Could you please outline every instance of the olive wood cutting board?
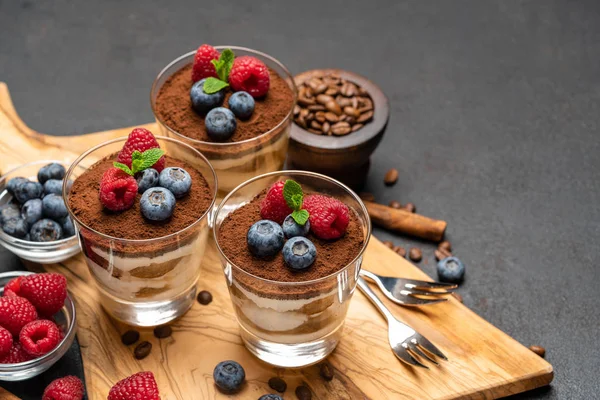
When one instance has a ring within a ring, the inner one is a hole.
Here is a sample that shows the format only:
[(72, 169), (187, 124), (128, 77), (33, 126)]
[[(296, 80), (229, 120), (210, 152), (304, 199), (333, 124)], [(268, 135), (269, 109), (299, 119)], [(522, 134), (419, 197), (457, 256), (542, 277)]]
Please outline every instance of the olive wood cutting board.
[[(110, 388), (116, 381), (142, 370), (154, 371), (163, 400), (231, 398), (217, 392), (212, 379), (213, 367), (224, 359), (235, 359), (245, 367), (247, 384), (234, 398), (255, 400), (263, 394), (272, 392), (266, 383), (270, 377), (281, 376), (289, 386), (283, 398), (294, 399), (294, 388), (303, 382), (310, 387), (314, 399), (489, 399), (502, 397), (547, 385), (553, 379), (553, 369), (550, 364), (481, 318), (454, 298), (445, 303), (418, 309), (403, 308), (383, 299), (395, 315), (431, 340), (448, 356), (449, 360), (427, 370), (408, 367), (397, 360), (388, 346), (386, 321), (358, 290), (352, 301), (340, 345), (328, 359), (335, 370), (334, 380), (327, 382), (320, 378), (317, 365), (294, 370), (271, 367), (253, 357), (245, 348), (238, 334), (238, 328), (214, 245), (211, 241), (204, 258), (201, 278), (197, 288), (212, 291), (214, 299), (207, 307), (196, 303), (185, 316), (173, 323), (173, 335), (165, 339), (156, 339), (150, 330), (142, 330), (142, 340), (149, 340), (154, 347), (149, 357), (139, 361), (132, 356), (133, 348), (122, 345), (119, 336), (128, 328), (110, 319), (102, 310), (92, 279), (80, 254), (62, 263), (43, 266), (28, 264), (30, 268), (62, 273), (68, 278), (70, 291), (75, 299), (78, 315), (78, 336), (84, 363), (89, 399), (105, 399)], [(58, 159), (68, 164), (84, 151), (97, 144), (112, 138), (126, 136), (132, 128), (125, 128), (78, 136), (54, 137), (36, 132), (26, 126), (14, 109), (6, 85), (0, 82), (0, 172), (5, 172), (26, 162), (41, 159)], [(373, 236), (365, 253), (363, 267), (379, 274), (420, 279), (430, 279), (420, 269), (391, 251)], [(154, 124), (148, 124), (148, 129), (156, 131)]]

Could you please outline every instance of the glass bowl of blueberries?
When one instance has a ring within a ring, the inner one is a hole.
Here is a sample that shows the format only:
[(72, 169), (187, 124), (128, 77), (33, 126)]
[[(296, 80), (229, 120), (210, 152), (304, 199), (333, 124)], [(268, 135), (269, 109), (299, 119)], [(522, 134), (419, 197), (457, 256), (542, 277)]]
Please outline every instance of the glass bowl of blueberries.
[(58, 161), (52, 160), (43, 160), (28, 163), (20, 166), (8, 172), (0, 178), (0, 244), (21, 258), (30, 261), (40, 263), (55, 263), (63, 261), (76, 254), (80, 251), (79, 241), (76, 235), (73, 223), (68, 214), (62, 195), (65, 172), (65, 166)]

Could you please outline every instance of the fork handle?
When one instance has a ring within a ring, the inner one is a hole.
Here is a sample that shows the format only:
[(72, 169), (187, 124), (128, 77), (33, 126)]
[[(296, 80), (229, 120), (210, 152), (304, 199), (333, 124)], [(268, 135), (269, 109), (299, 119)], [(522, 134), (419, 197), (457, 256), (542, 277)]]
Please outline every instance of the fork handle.
[(357, 281), (359, 289), (363, 292), (366, 296), (376, 307), (380, 312), (380, 313), (384, 315), (388, 322), (394, 320), (395, 318), (386, 306), (372, 290), (363, 277), (359, 277)]

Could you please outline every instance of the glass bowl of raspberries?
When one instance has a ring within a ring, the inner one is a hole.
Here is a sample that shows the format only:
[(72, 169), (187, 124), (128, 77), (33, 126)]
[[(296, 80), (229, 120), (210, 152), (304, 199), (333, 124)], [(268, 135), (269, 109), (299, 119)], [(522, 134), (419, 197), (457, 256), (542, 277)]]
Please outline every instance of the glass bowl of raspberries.
[(30, 261), (40, 263), (57, 263), (65, 260), (79, 252), (80, 248), (72, 220), (69, 216), (62, 196), (65, 172), (65, 167), (60, 161), (52, 160), (39, 160), (22, 165), (8, 172), (0, 178), (0, 244), (21, 258)]
[(24, 271), (0, 273), (0, 346), (0, 381), (20, 381), (34, 377), (47, 370), (67, 352), (74, 340), (76, 332), (76, 311), (74, 303), (67, 292), (67, 281), (63, 275), (55, 273), (35, 273)]

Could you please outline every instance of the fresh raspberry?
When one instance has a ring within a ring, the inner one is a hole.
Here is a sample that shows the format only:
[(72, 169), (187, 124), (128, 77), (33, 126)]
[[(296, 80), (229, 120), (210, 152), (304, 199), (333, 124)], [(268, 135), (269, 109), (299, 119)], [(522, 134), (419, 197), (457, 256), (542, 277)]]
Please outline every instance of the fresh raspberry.
[(14, 278), (7, 283), (4, 287), (4, 296), (20, 296), (20, 286), (21, 282), (24, 277), (25, 276), (21, 276)]
[(13, 338), (11, 333), (6, 329), (0, 326), (0, 357), (3, 357), (9, 353), (13, 345)]
[(29, 300), (37, 310), (39, 314), (46, 317), (50, 317), (57, 313), (63, 307), (67, 292), (67, 283), (66, 279), (63, 275), (56, 273), (40, 273), (26, 276), (21, 283), (21, 296)]
[(349, 223), (349, 210), (347, 206), (337, 199), (321, 195), (307, 195), (303, 201), (303, 208), (309, 212), (310, 229), (316, 236), (322, 239), (336, 239), (344, 235)]
[(234, 91), (247, 91), (253, 98), (258, 98), (266, 95), (269, 89), (270, 83), (270, 78), (269, 71), (265, 64), (257, 58), (249, 56), (242, 56), (235, 58), (229, 77), (229, 84)]
[(18, 336), (22, 328), (28, 323), (37, 319), (38, 315), (34, 306), (24, 297), (0, 297), (0, 325), (9, 331), (14, 336)]
[(260, 207), (260, 213), (262, 218), (274, 221), (280, 224), (282, 224), (286, 216), (292, 213), (292, 209), (287, 204), (283, 196), (284, 181), (275, 182), (268, 191), (265, 197), (261, 202)]
[(42, 400), (82, 400), (84, 393), (84, 386), (81, 380), (75, 376), (66, 376), (61, 378), (60, 378), (53, 381), (47, 386), (43, 393)]
[(115, 167), (108, 169), (103, 175), (100, 184), (100, 199), (103, 206), (112, 211), (121, 211), (126, 210), (132, 207), (135, 201), (138, 190), (137, 182), (134, 177)]
[(196, 82), (204, 78), (211, 77), (217, 78), (218, 76), (215, 68), (211, 61), (216, 59), (217, 61), (220, 56), (219, 52), (213, 47), (207, 44), (202, 44), (197, 50), (194, 59), (192, 69), (192, 81)]
[(31, 360), (34, 358), (25, 351), (22, 346), (19, 342), (14, 342), (12, 348), (10, 349), (9, 353), (2, 357), (0, 357), (0, 364), (12, 364), (19, 363)]
[[(160, 148), (160, 146), (153, 134), (149, 130), (142, 128), (135, 128), (129, 135), (127, 140), (118, 155), (117, 161), (126, 165), (131, 168), (132, 166), (132, 153), (136, 150), (142, 153), (147, 150), (154, 148)], [(163, 155), (152, 167), (160, 173), (165, 168), (165, 159)]]
[(107, 400), (129, 400), (133, 399), (138, 400), (160, 400), (158, 389), (154, 376), (152, 372), (139, 372), (116, 383), (110, 390)]
[(19, 340), (25, 351), (32, 356), (37, 357), (41, 356), (51, 351), (59, 344), (61, 337), (60, 330), (52, 321), (46, 320), (37, 320), (29, 323), (23, 327), (19, 335)]

